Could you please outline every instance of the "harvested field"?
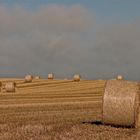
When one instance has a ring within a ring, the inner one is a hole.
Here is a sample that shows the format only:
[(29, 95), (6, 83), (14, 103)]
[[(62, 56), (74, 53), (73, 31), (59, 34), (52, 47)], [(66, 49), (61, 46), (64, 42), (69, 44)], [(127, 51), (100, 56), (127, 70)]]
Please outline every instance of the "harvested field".
[(106, 81), (102, 80), (91, 81), (87, 80), (82, 80), (79, 82), (75, 82), (72, 80), (49, 80), (41, 79), (35, 80), (34, 78), (32, 83), (25, 83), (23, 79), (1, 79), (2, 83), (9, 81), (16, 81), (16, 93), (0, 93), (0, 140), (57, 140), (77, 140), (81, 139), (88, 140), (94, 139), (95, 140), (110, 140), (108, 139), (117, 140), (135, 140), (140, 138), (140, 132), (132, 128), (123, 128), (107, 126), (102, 125), (100, 122), (102, 118), (102, 102), (105, 84), (106, 84)]

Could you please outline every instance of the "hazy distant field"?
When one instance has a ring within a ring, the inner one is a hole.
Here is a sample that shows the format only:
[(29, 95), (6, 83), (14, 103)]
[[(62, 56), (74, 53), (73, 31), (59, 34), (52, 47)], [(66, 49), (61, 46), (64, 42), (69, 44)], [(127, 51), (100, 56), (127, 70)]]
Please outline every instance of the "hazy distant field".
[[(55, 80), (51, 81), (45, 80), (34, 80), (33, 83), (24, 83), (22, 79), (17, 80), (16, 78), (17, 88), (16, 93), (0, 93), (0, 140), (68, 140), (78, 140), (82, 139), (87, 140), (110, 140), (108, 139), (117, 140), (131, 140), (140, 139), (140, 134), (139, 132), (129, 128), (117, 128), (109, 126), (104, 126), (100, 124), (94, 124), (95, 121), (101, 121), (101, 115), (102, 99), (105, 81), (101, 80), (95, 81), (88, 81), (74, 82), (70, 80)], [(10, 79), (0, 79), (4, 82)]]

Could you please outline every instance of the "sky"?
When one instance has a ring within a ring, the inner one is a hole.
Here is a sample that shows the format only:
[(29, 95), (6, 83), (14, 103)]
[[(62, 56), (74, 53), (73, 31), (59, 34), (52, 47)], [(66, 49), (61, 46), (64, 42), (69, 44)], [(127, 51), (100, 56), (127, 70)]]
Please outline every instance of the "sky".
[(53, 73), (58, 78), (70, 78), (75, 74), (81, 74), (84, 79), (108, 79), (116, 77), (118, 75), (123, 75), (126, 79), (135, 80), (140, 80), (140, 65), (139, 61), (140, 43), (140, 0), (0, 0), (0, 73), (0, 77), (22, 77), (28, 74), (39, 75), (45, 78), (48, 73)]

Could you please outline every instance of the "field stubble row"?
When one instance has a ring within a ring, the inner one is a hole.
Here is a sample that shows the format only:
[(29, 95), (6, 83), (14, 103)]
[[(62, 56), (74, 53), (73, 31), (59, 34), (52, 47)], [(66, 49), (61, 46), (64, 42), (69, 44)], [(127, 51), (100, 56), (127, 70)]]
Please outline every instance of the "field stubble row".
[[(36, 140), (67, 139), (89, 139), (93, 139), (97, 140), (101, 139), (105, 140), (113, 138), (119, 139), (123, 137), (128, 139), (136, 138), (136, 136), (133, 132), (133, 130), (130, 131), (126, 129), (125, 131), (109, 128), (101, 126), (97, 127), (96, 125), (91, 126), (91, 122), (97, 121), (101, 121), (102, 109), (102, 100), (106, 81), (102, 80), (92, 81), (86, 80), (82, 80), (79, 82), (74, 82), (70, 80), (44, 80), (46, 79), (35, 80), (31, 83), (25, 83), (23, 79), (13, 79), (16, 83), (16, 93), (1, 93), (0, 96), (0, 139), (5, 140), (24, 140), (32, 139)], [(3, 82), (6, 82), (12, 79), (2, 79)], [(83, 122), (89, 122), (89, 124), (83, 124)], [(110, 131), (114, 132), (114, 134), (109, 134)], [(125, 134), (122, 137), (121, 134)]]

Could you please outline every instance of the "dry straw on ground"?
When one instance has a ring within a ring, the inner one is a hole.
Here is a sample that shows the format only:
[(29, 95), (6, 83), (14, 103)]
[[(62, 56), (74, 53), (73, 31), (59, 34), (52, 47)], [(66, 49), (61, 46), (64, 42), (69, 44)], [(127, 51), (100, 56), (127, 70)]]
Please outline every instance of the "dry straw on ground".
[[(42, 140), (47, 139), (47, 140), (58, 139), (72, 139), (77, 140), (81, 139), (98, 140), (104, 139), (105, 140), (135, 140), (140, 138), (140, 134), (137, 130), (124, 128), (114, 128), (109, 126), (99, 125), (94, 125), (93, 122), (97, 122), (101, 121), (102, 115), (102, 102), (106, 81), (104, 80), (82, 80), (76, 83), (71, 80), (63, 81), (65, 80), (46, 80), (48, 79), (35, 80), (31, 83), (25, 83), (23, 78), (21, 81), (14, 79), (16, 83), (16, 94), (0, 94), (0, 122), (3, 122), (0, 126), (0, 140), (8, 140), (23, 139), (21, 140), (34, 139)], [(0, 79), (4, 85), (9, 81), (13, 81), (10, 79)]]
[(16, 84), (15, 82), (9, 82), (5, 83), (5, 91), (8, 92), (15, 92), (15, 88)]
[(32, 75), (28, 75), (26, 76), (25, 77), (25, 82), (32, 82), (33, 78), (33, 76)]
[(137, 121), (138, 123), (139, 105), (139, 87), (137, 82), (121, 81), (111, 80), (107, 82), (106, 85), (103, 101), (103, 116), (102, 120), (104, 124), (108, 124), (122, 126), (129, 126), (136, 127), (138, 126)]
[(76, 81), (80, 81), (81, 79), (81, 75), (78, 74), (73, 76), (75, 77), (73, 78), (75, 82)]
[(0, 93), (2, 90), (2, 82), (0, 82)]
[(51, 73), (49, 74), (48, 75), (48, 79), (53, 80), (54, 79), (54, 75)]

